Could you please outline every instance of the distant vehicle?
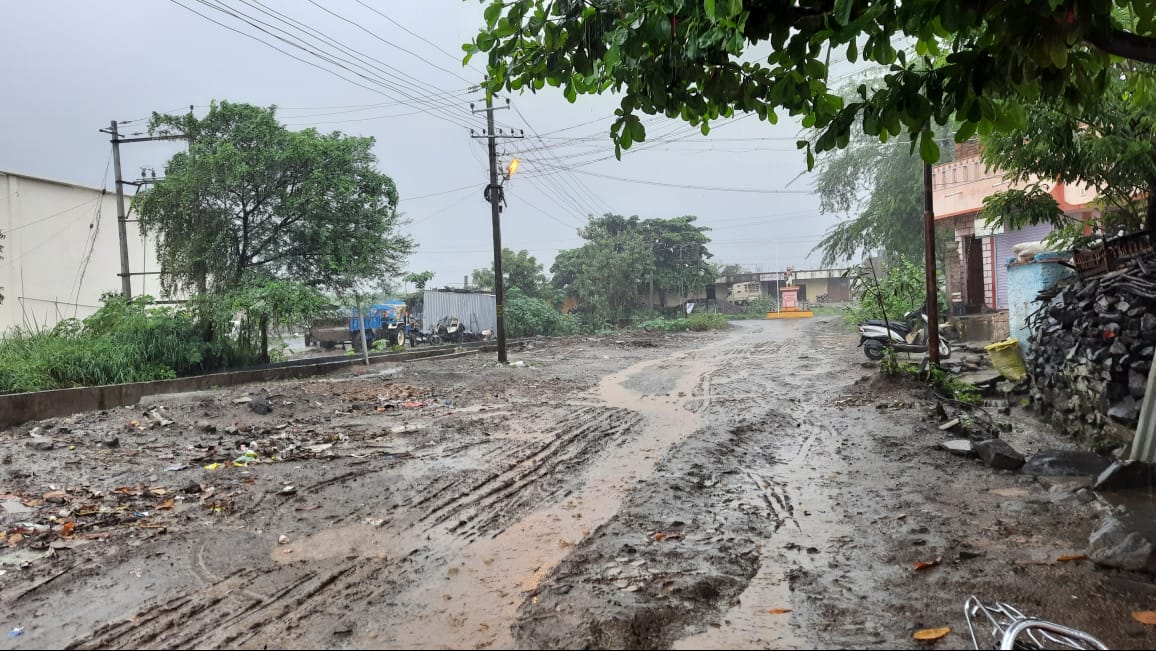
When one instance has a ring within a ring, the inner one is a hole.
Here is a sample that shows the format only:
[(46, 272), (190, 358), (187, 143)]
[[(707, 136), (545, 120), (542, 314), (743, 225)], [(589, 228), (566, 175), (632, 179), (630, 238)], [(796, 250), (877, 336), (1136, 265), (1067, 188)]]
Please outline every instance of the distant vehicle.
[(729, 302), (739, 305), (746, 305), (750, 302), (759, 299), (762, 295), (762, 286), (761, 282), (755, 281), (750, 282), (736, 283), (731, 287), (728, 297)]
[[(399, 299), (391, 299), (381, 303), (372, 305), (368, 309), (365, 318), (365, 344), (372, 349), (374, 341), (385, 340), (391, 345), (404, 345), (408, 339), (412, 344), (416, 342), (419, 328), (410, 317), (405, 303)], [(350, 345), (356, 350), (360, 351), (362, 346), (361, 327), (361, 319), (353, 315), (353, 311), (346, 310), (346, 315), (317, 319), (313, 321), (305, 335), (306, 346), (320, 346), (328, 350), (340, 346)]]
[[(373, 342), (384, 339), (391, 345), (403, 346), (410, 337), (411, 325), (406, 304), (401, 299), (392, 299), (383, 303), (370, 306), (364, 320), (365, 346), (372, 348)], [(349, 335), (354, 349), (361, 352), (362, 340), (362, 319), (358, 317), (351, 317), (348, 322)]]

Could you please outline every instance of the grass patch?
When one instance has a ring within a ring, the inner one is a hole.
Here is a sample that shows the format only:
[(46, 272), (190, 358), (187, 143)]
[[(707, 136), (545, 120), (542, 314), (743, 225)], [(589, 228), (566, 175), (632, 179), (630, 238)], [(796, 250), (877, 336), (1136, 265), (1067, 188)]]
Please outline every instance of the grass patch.
[(703, 313), (699, 314), (692, 314), (685, 318), (673, 319), (667, 319), (663, 318), (647, 320), (637, 324), (637, 328), (645, 330), (654, 330), (667, 332), (686, 331), (703, 331), (723, 329), (729, 324), (727, 315), (712, 313)]

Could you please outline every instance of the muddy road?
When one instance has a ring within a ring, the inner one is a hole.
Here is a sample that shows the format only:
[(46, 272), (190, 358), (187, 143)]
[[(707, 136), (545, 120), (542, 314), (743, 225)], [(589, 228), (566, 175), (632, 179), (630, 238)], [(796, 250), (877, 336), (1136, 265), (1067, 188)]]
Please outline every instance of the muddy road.
[[(0, 620), (5, 648), (442, 648), (708, 648), (915, 647), (914, 630), (950, 625), (943, 648), (970, 646), (961, 606), (971, 593), (1091, 631), (1115, 647), (1153, 648), (1156, 636), (1128, 614), (1154, 605), (1153, 586), (1146, 578), (1056, 559), (1082, 551), (1100, 508), (1063, 485), (1000, 472), (934, 448), (944, 437), (924, 398), (880, 379), (833, 320), (739, 323), (723, 333), (662, 335), (640, 333), (543, 341), (511, 353), (515, 366), (499, 368), (490, 356), (373, 367), (321, 378), (147, 399), (139, 406), (29, 424), (0, 434), (0, 511), (6, 535), (0, 548)], [(1031, 420), (1012, 414), (1006, 439), (1023, 452), (1065, 445)], [(936, 566), (916, 572), (914, 564), (938, 559)]]

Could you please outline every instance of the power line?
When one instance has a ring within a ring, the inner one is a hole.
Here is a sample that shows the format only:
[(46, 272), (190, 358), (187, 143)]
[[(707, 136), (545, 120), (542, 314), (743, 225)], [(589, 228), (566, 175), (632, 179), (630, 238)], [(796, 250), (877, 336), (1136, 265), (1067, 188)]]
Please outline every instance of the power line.
[(582, 170), (574, 170), (575, 173), (622, 182), (686, 189), (713, 191), (767, 194), (800, 194), (811, 195), (813, 191), (752, 188), (742, 188), (718, 186), (672, 183), (640, 179), (632, 179)]
[[(282, 23), (315, 40), (332, 46), (354, 61), (328, 53), (329, 56), (363, 69), (373, 75), (381, 74), (390, 82), (383, 82), (374, 75), (375, 80), (417, 103), (428, 107), (451, 121), (458, 119), (447, 108), (438, 104), (420, 100), (420, 93), (427, 93), (431, 90), (441, 90), (406, 72), (370, 55), (349, 47), (325, 33), (305, 23), (269, 7), (258, 0), (239, 0), (243, 3), (269, 17)], [(291, 35), (285, 30), (248, 15), (238, 9), (233, 11), (223, 9), (236, 17), (238, 13), (246, 19), (254, 20), (299, 42), (300, 38)], [(390, 79), (393, 74), (385, 69), (391, 70), (401, 76)], [(413, 92), (419, 91), (418, 95), (408, 95), (406, 91)], [(401, 77), (409, 78), (411, 82), (402, 81)], [(224, 7), (224, 0), (216, 0)], [(205, 4), (208, 0), (197, 0)], [(367, 59), (379, 64), (368, 63)], [(369, 72), (376, 69), (377, 73)]]
[(388, 119), (394, 118), (411, 116), (425, 113), (424, 109), (408, 112), (346, 119), (314, 121), (307, 120), (303, 122), (285, 122), (284, 126), (306, 126), (322, 124), (333, 124), (368, 121)]
[[(303, 59), (253, 34), (239, 30), (214, 19), (183, 4), (177, 0), (169, 1), (207, 20), (232, 31), (257, 41), (285, 55), (370, 91), (398, 101), (400, 95), (410, 100), (410, 105), (416, 104), (428, 106), (431, 116), (464, 128), (468, 125), (452, 113), (447, 114), (445, 108), (436, 105), (422, 104), (420, 100), (405, 89), (398, 87), (397, 82), (385, 81), (370, 70), (368, 73), (353, 69), (350, 65), (368, 70), (366, 66), (355, 63), (328, 52), (318, 52), (316, 47), (288, 34), (285, 30), (273, 27), (267, 23), (205, 0), (195, 0), (200, 4), (230, 16), (252, 27), (262, 33), (365, 80), (387, 90), (365, 85), (324, 66)], [(286, 35), (276, 34), (256, 24), (261, 23)]]
[[(235, 28), (219, 21), (183, 4), (178, 0), (168, 0), (172, 3), (208, 21), (235, 33), (256, 41), (276, 51), (300, 62), (332, 75), (371, 92), (395, 99), (397, 99), (382, 91), (348, 78), (335, 71), (297, 56), (278, 47), (254, 35)], [(293, 46), (301, 49), (314, 54), (301, 46)]]
[(19, 225), (8, 229), (5, 233), (10, 233), (18, 231), (24, 228), (39, 224), (59, 216), (90, 204), (101, 199), (105, 193), (103, 189), (96, 199), (87, 199), (81, 203), (51, 214)]
[(469, 189), (476, 188), (476, 184), (471, 184), (469, 185), (443, 191), (409, 197), (401, 197), (399, 203), (402, 201), (411, 201), (433, 197), (462, 191)]
[[(579, 179), (571, 174), (567, 177), (563, 177), (561, 180), (581, 196), (588, 197), (592, 199), (591, 205), (597, 208), (599, 203), (603, 209), (602, 212), (613, 212), (610, 206), (602, 200), (596, 193), (591, 190)], [(537, 131), (520, 110), (516, 103), (513, 107), (516, 114), (539, 140), (541, 143), (541, 139)], [(539, 150), (560, 164), (561, 162), (554, 153), (543, 147)]]
[(462, 59), (458, 56), (450, 53), (428, 39), (409, 29), (389, 16), (360, 0), (354, 0), (359, 4), (380, 16), (409, 34), (428, 44), (460, 64)]
[(328, 13), (354, 26), (370, 35), (379, 41), (413, 56), (424, 63), (438, 70), (445, 72), (473, 85), (476, 81), (467, 78), (455, 72), (442, 67), (432, 62), (418, 54), (410, 50), (395, 44), (381, 37), (358, 23), (336, 13), (313, 0), (308, 0), (310, 3)]

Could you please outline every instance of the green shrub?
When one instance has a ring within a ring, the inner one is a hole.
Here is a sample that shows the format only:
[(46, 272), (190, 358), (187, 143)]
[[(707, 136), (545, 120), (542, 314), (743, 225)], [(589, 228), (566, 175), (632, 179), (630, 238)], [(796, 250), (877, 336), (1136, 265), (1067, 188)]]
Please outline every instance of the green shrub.
[(702, 331), (719, 329), (723, 329), (729, 325), (725, 316), (717, 313), (692, 313), (686, 320), (688, 323), (688, 328), (693, 331)]
[(579, 331), (579, 324), (574, 317), (562, 314), (545, 300), (534, 298), (516, 297), (505, 302), (505, 322), (506, 334), (511, 337), (522, 337), (539, 335), (550, 336), (573, 334)]
[(106, 294), (101, 309), (83, 322), (71, 319), (60, 322), (51, 330), (34, 332), (14, 328), (0, 340), (0, 392), (8, 393), (167, 379), (185, 374), (215, 370), (228, 343), (208, 341), (203, 337), (191, 311), (152, 306), (152, 298), (144, 297), (128, 301), (115, 294)]
[(644, 321), (637, 324), (637, 328), (645, 330), (655, 330), (669, 332), (690, 330), (695, 331), (703, 331), (726, 328), (728, 324), (726, 315), (715, 313), (693, 313), (686, 318), (672, 319), (661, 318)]

